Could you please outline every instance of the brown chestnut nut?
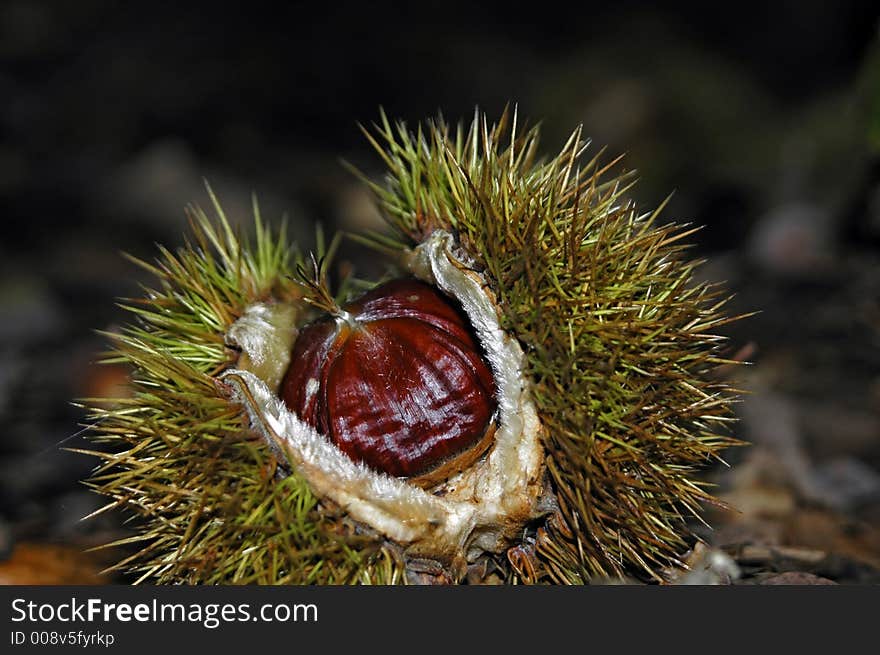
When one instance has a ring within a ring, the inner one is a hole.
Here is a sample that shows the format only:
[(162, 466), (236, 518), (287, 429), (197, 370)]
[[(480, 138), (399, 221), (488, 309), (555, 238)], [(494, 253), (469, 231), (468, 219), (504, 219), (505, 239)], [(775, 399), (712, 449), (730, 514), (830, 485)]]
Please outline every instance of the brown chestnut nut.
[(413, 478), (416, 483), (434, 483), (468, 466), (488, 449), (493, 435), (492, 421), (497, 406), (495, 381), (465, 315), (443, 293), (417, 279), (398, 279), (379, 286), (332, 315), (304, 327), (296, 339), (289, 368), (281, 384), (280, 395), (289, 409), (329, 439), (353, 460), (393, 476)]

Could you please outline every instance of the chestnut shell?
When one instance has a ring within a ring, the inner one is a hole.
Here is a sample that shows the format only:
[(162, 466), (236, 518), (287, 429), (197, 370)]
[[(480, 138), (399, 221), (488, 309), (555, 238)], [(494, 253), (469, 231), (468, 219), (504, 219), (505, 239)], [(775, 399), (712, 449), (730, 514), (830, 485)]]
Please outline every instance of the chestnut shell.
[(281, 384), (280, 395), (288, 408), (338, 446), (350, 458), (389, 475), (434, 481), (468, 465), (491, 445), (491, 423), (497, 406), (495, 380), (463, 312), (435, 288), (416, 279), (400, 279), (383, 284), (346, 306), (335, 315), (305, 326), (295, 341), (290, 366)]

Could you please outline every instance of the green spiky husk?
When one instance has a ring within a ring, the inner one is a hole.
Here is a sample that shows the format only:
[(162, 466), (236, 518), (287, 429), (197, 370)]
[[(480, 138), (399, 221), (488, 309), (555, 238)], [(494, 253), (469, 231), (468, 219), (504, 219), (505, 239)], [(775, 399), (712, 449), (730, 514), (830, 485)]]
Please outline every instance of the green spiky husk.
[[(531, 384), (544, 426), (549, 478), (559, 510), (525, 532), (521, 549), (483, 562), (492, 581), (583, 583), (593, 578), (632, 575), (658, 580), (691, 544), (688, 521), (699, 518), (701, 504), (714, 501), (698, 472), (736, 442), (724, 434), (736, 391), (712, 377), (713, 368), (729, 362), (721, 356), (722, 339), (711, 332), (726, 321), (718, 288), (692, 282), (696, 262), (687, 259), (682, 241), (691, 231), (655, 221), (659, 211), (641, 216), (625, 197), (631, 179), (594, 159), (582, 162), (585, 145), (576, 132), (555, 158), (538, 160), (538, 129), (518, 133), (515, 118), (506, 114), (494, 128), (478, 115), (468, 131), (432, 121), (413, 133), (384, 119), (369, 138), (390, 169), (383, 185), (368, 180), (394, 232), (356, 237), (396, 258), (436, 229), (451, 230), (478, 265), (499, 301), (503, 325), (525, 347)], [(223, 343), (227, 330), (251, 303), (272, 299), (317, 305), (333, 303), (315, 262), (315, 284), (296, 281), (306, 267), (302, 254), (287, 244), (284, 233), (264, 229), (255, 206), (256, 237), (252, 244), (234, 233), (212, 194), (218, 218), (212, 222), (200, 209), (192, 211), (193, 240), (175, 254), (163, 249), (158, 264), (139, 263), (157, 277), (158, 285), (127, 306), (137, 321), (116, 336), (110, 360), (133, 367), (131, 397), (90, 402), (99, 449), (90, 452), (103, 460), (88, 484), (112, 500), (105, 509), (123, 507), (135, 514), (135, 535), (121, 542), (137, 550), (117, 567), (144, 581), (200, 583), (396, 583), (414, 579), (398, 549), (315, 496), (298, 475), (277, 475), (279, 464), (216, 382), (216, 375), (235, 364), (237, 354)], [(325, 249), (319, 238), (318, 259)]]
[(691, 542), (690, 520), (699, 520), (702, 504), (715, 502), (697, 472), (719, 458), (721, 450), (739, 443), (725, 433), (736, 391), (712, 375), (714, 368), (731, 362), (721, 356), (722, 338), (712, 332), (727, 321), (719, 288), (694, 282), (695, 261), (688, 260), (682, 242), (693, 230), (656, 221), (659, 211), (641, 215), (626, 197), (632, 176), (612, 173), (618, 161), (582, 160), (586, 145), (577, 130), (554, 158), (539, 161), (538, 128), (519, 132), (515, 115), (506, 113), (496, 126), (477, 115), (467, 131), (460, 125), (453, 131), (440, 119), (410, 132), (403, 124), (392, 125), (383, 114), (381, 124), (364, 131), (389, 168), (384, 185), (366, 180), (377, 196), (394, 236), (375, 234), (363, 240), (393, 255), (407, 250), (437, 228), (453, 232), (476, 263), (499, 300), (504, 328), (524, 345), (533, 392), (544, 426), (549, 473), (560, 510), (536, 530), (534, 570), (525, 578), (579, 584), (596, 577), (638, 576), (661, 581), (665, 568), (676, 567)]
[(234, 364), (238, 354), (224, 345), (224, 334), (249, 304), (269, 298), (295, 302), (308, 290), (291, 275), (292, 268), (304, 265), (300, 254), (288, 245), (283, 228), (276, 234), (264, 229), (255, 204), (256, 238), (253, 247), (234, 233), (212, 193), (218, 219), (212, 222), (199, 208), (191, 211), (193, 240), (175, 254), (163, 248), (157, 265), (135, 261), (155, 275), (159, 285), (146, 291), (145, 298), (125, 304), (137, 321), (118, 334), (111, 334), (115, 347), (105, 360), (132, 367), (132, 393), (128, 398), (89, 400), (95, 432), (92, 439), (103, 448), (88, 452), (104, 461), (87, 483), (112, 501), (100, 511), (121, 507), (135, 515), (135, 534), (108, 545), (128, 547), (133, 553), (115, 566), (140, 582), (262, 584), (297, 583), (334, 584), (359, 583), (393, 583), (401, 580), (401, 566), (394, 554), (373, 535), (363, 534), (339, 512), (319, 501), (299, 475), (277, 475), (279, 464), (264, 443), (249, 430), (241, 408), (228, 402), (214, 376)]

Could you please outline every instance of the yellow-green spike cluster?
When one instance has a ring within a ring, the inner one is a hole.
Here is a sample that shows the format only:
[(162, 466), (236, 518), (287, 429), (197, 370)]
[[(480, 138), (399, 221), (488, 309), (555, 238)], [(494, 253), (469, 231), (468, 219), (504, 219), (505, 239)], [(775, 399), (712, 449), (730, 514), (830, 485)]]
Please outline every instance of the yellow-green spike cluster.
[(136, 514), (135, 535), (110, 545), (124, 545), (134, 550), (131, 556), (116, 566), (142, 580), (160, 583), (311, 583), (394, 582), (400, 578), (399, 566), (376, 539), (359, 535), (335, 510), (322, 504), (297, 475), (278, 475), (278, 462), (248, 429), (241, 408), (230, 404), (215, 380), (217, 374), (234, 363), (237, 355), (224, 344), (224, 333), (249, 304), (271, 298), (282, 301), (298, 300), (304, 289), (291, 277), (291, 267), (302, 264), (300, 255), (287, 242), (283, 227), (276, 234), (264, 228), (255, 205), (256, 235), (254, 246), (236, 236), (213, 195), (218, 218), (213, 224), (201, 210), (192, 210), (193, 240), (175, 254), (163, 249), (158, 264), (138, 263), (156, 275), (158, 286), (146, 290), (145, 298), (125, 304), (137, 320), (114, 338), (115, 348), (106, 361), (128, 364), (133, 370), (131, 397), (93, 400), (92, 418), (99, 427), (93, 439), (104, 448), (90, 452), (104, 460), (88, 484), (113, 500), (104, 509), (120, 507)]
[(528, 358), (534, 395), (545, 426), (549, 471), (560, 510), (537, 530), (535, 551), (544, 576), (558, 583), (585, 582), (593, 577), (633, 574), (656, 578), (687, 549), (688, 519), (700, 517), (700, 504), (714, 501), (696, 475), (700, 468), (718, 458), (721, 450), (738, 442), (724, 434), (735, 392), (711, 375), (714, 368), (727, 362), (720, 353), (722, 339), (711, 332), (726, 322), (718, 288), (694, 282), (695, 261), (687, 259), (683, 240), (694, 231), (656, 220), (659, 210), (641, 215), (626, 197), (630, 176), (610, 174), (617, 161), (602, 166), (598, 156), (583, 162), (586, 145), (577, 130), (554, 158), (539, 160), (538, 128), (520, 132), (515, 115), (505, 114), (494, 127), (478, 115), (467, 130), (433, 121), (413, 132), (384, 118), (368, 136), (389, 169), (384, 185), (367, 181), (378, 197), (395, 237), (376, 235), (366, 240), (389, 252), (410, 247), (436, 228), (451, 230), (480, 267), (500, 302), (504, 327), (522, 343)]

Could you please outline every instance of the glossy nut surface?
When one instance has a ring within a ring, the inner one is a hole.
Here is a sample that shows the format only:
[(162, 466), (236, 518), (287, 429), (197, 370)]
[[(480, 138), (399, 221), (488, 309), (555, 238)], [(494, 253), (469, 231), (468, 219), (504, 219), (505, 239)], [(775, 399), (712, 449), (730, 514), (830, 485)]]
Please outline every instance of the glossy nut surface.
[(288, 408), (331, 440), (351, 458), (392, 476), (433, 478), (432, 472), (452, 473), (476, 459), (491, 444), (491, 423), (496, 407), (494, 379), (463, 313), (449, 300), (430, 285), (415, 279), (398, 279), (380, 286), (344, 307), (340, 314), (305, 326), (296, 339), (289, 369), (279, 391)]

